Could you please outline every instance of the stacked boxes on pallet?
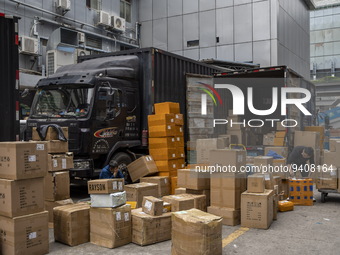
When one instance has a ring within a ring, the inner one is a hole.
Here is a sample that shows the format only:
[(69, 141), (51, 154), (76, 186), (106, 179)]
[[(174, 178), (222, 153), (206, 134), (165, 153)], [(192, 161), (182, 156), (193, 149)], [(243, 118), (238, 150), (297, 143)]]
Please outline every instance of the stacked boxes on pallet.
[(0, 201), (1, 205), (0, 210), (0, 254), (45, 254), (49, 252), (48, 219), (48, 212), (44, 210), (44, 199), (43, 195), (44, 189), (44, 176), (46, 175), (47, 161), (47, 142), (2, 142), (0, 146)]
[(179, 103), (167, 102), (155, 104), (155, 115), (148, 115), (149, 137), (149, 152), (155, 161), (159, 172), (158, 176), (167, 176), (171, 178), (177, 176), (177, 169), (184, 168), (185, 164), (184, 137), (184, 123), (183, 116), (180, 112), (180, 107)]

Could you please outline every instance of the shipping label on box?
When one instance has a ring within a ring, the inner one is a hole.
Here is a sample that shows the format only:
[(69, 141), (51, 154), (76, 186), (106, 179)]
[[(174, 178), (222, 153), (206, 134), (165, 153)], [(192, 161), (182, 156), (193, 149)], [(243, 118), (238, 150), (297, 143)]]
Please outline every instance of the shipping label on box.
[(12, 180), (0, 179), (0, 215), (13, 218), (15, 217), (41, 212), (44, 210), (44, 199), (43, 195), (44, 189), (43, 178), (34, 178), (36, 179), (18, 180)]
[(64, 171), (60, 172), (48, 172), (44, 179), (44, 199), (48, 201), (57, 201), (66, 199), (70, 198), (70, 180), (69, 171)]
[(34, 178), (44, 177), (46, 173), (47, 165), (47, 142), (0, 142), (0, 178), (15, 180)]
[(52, 172), (53, 171), (60, 171), (68, 169), (74, 168), (73, 159), (73, 153), (71, 152), (67, 152), (69, 153), (61, 154), (48, 154), (47, 161), (48, 171)]
[(147, 155), (149, 156), (143, 156), (134, 161), (127, 166), (128, 171), (130, 175), (132, 181), (134, 182), (138, 180), (142, 177), (152, 174), (157, 173), (158, 171), (157, 167), (153, 158), (154, 157)]
[(107, 194), (124, 191), (124, 179), (122, 178), (118, 178), (116, 179), (101, 179), (88, 181), (88, 193), (91, 194)]

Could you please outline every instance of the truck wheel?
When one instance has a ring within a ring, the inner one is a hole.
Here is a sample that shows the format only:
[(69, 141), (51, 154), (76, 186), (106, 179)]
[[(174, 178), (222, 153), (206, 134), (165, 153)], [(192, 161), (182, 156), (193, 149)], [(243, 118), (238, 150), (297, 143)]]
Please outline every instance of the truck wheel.
[(125, 179), (125, 183), (130, 184), (128, 183), (132, 183), (132, 181), (127, 170), (127, 165), (129, 165), (132, 161), (131, 157), (127, 154), (123, 152), (120, 152), (116, 154), (110, 159), (117, 161), (119, 169), (121, 170), (123, 174)]

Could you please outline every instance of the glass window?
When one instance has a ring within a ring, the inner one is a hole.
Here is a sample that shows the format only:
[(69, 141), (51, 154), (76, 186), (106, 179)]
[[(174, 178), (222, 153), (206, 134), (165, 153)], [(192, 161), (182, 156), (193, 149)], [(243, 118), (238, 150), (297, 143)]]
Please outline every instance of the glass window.
[(97, 10), (101, 10), (101, 0), (86, 0), (86, 6), (89, 8)]
[(120, 3), (120, 17), (124, 18), (126, 21), (127, 22), (131, 23), (131, 0), (121, 0)]

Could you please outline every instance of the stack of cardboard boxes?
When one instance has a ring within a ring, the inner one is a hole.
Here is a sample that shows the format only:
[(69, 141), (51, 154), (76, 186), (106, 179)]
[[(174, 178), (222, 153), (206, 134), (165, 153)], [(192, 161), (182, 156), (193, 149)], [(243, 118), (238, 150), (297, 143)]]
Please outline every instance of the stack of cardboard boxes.
[(45, 254), (49, 252), (48, 219), (48, 212), (44, 210), (44, 199), (43, 195), (44, 189), (44, 176), (46, 175), (47, 161), (47, 142), (2, 142), (0, 145), (0, 244), (0, 254)]
[(228, 116), (229, 122), (228, 130), (227, 131), (227, 135), (230, 135), (232, 140), (234, 140), (230, 143), (235, 144), (244, 144), (244, 146), (246, 142), (245, 135), (245, 129), (242, 121), (240, 116), (236, 115), (234, 115), (232, 110), (229, 110)]
[(184, 121), (183, 116), (180, 112), (180, 107), (179, 103), (167, 102), (162, 103), (158, 103), (154, 105), (155, 109), (155, 115), (148, 115), (149, 135), (149, 153), (154, 159), (159, 172), (158, 176), (167, 176), (171, 179), (172, 187), (175, 187), (175, 185), (177, 174), (177, 169), (185, 167), (184, 135)]
[(157, 174), (158, 173), (158, 169), (152, 156), (148, 155), (139, 158), (135, 160), (127, 166), (128, 171), (131, 179), (134, 183), (135, 182), (141, 179), (142, 177), (150, 175)]
[(294, 136), (294, 146), (301, 146), (312, 147), (314, 151), (314, 159), (315, 165), (320, 165), (321, 149), (320, 144), (321, 146), (320, 139), (320, 134), (319, 132), (307, 131), (295, 131)]
[(142, 246), (156, 243), (172, 239), (171, 238), (171, 211), (168, 204), (165, 206), (163, 200), (150, 196), (144, 196), (143, 201), (142, 208), (132, 210), (132, 242)]
[(246, 152), (239, 150), (230, 150), (222, 149), (220, 150), (211, 150), (209, 160), (211, 166), (222, 167), (224, 170), (217, 172), (211, 173), (210, 186), (211, 197), (210, 200), (211, 206), (207, 208), (209, 213), (217, 215), (223, 218), (222, 223), (225, 225), (230, 225), (232, 226), (240, 224), (241, 195), (246, 189), (246, 173), (240, 173), (240, 168), (245, 166), (246, 162)]
[(89, 181), (88, 184), (88, 188), (91, 195), (90, 222), (90, 242), (97, 245), (109, 248), (115, 248), (130, 243), (132, 239), (131, 230), (131, 206), (126, 203), (126, 193), (124, 190), (124, 179), (99, 179), (101, 180)]
[(281, 130), (281, 131), (272, 132), (268, 133), (263, 136), (263, 145), (268, 146), (281, 146), (281, 147), (285, 145), (285, 141), (286, 131)]
[[(58, 140), (58, 133), (53, 128), (49, 127), (46, 133), (45, 141), (47, 142), (47, 171), (46, 175), (44, 179), (44, 190), (45, 208), (49, 213), (49, 222), (53, 224), (53, 209), (54, 207), (68, 204), (72, 204), (73, 202), (70, 198), (70, 182), (69, 169), (74, 167), (73, 162), (73, 153), (68, 152), (68, 142)], [(41, 139), (38, 134), (37, 130), (34, 127), (32, 134), (32, 140), (38, 141)], [(68, 128), (63, 126), (62, 130), (64, 135), (67, 140), (68, 138)]]

